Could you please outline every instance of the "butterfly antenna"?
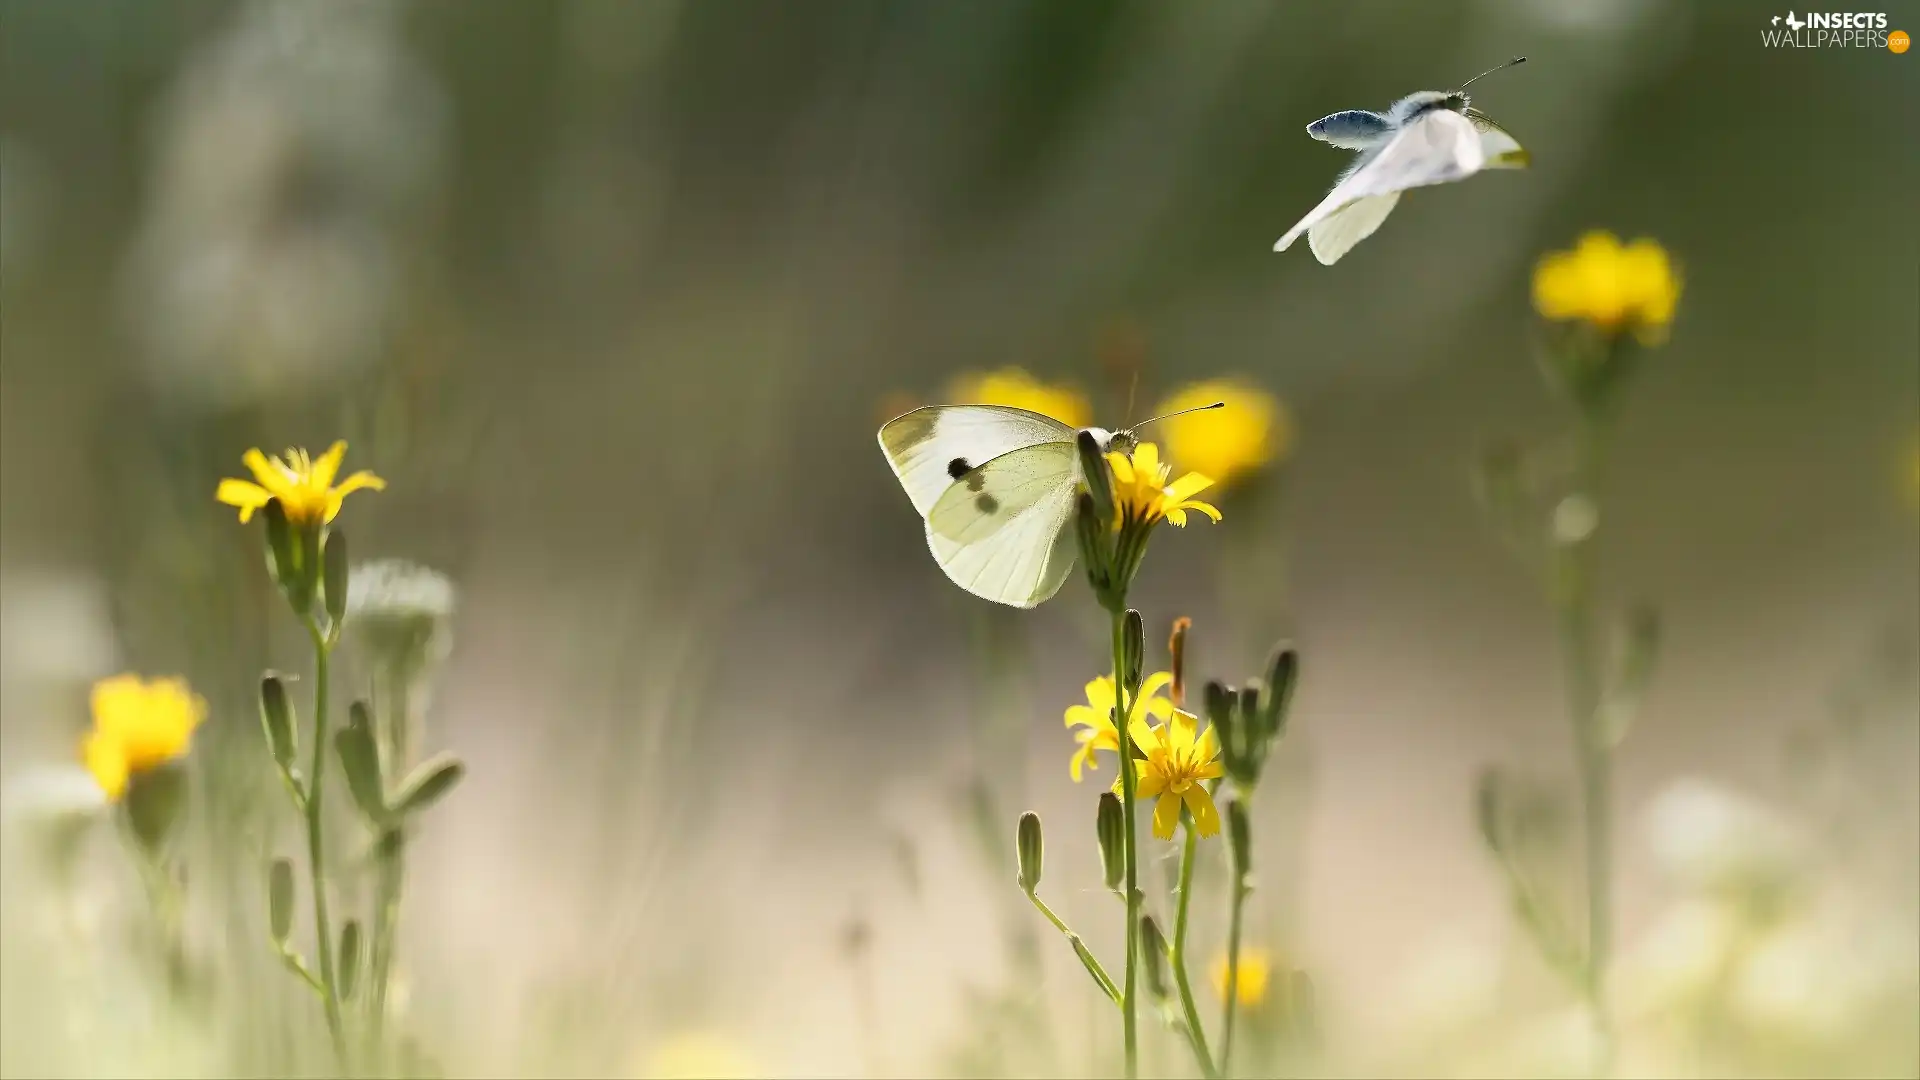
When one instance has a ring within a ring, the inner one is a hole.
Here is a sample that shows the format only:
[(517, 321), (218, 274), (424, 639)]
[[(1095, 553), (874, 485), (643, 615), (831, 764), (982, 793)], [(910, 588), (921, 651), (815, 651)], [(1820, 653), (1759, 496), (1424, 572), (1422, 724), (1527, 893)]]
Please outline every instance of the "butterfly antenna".
[(1130, 417), (1135, 400), (1139, 371), (1135, 366), (1130, 373), (1129, 380), (1129, 386), (1126, 405), (1123, 415)]
[(1142, 426), (1162, 420), (1192, 413), (1224, 408), (1226, 404), (1223, 400), (1211, 404), (1184, 409), (1153, 417), (1132, 426), (1124, 430), (1131, 432)]
[(1526, 62), (1527, 58), (1523, 56), (1518, 56), (1502, 64), (1481, 73), (1468, 80), (1458, 88), (1463, 90), (1474, 82), (1491, 74)]

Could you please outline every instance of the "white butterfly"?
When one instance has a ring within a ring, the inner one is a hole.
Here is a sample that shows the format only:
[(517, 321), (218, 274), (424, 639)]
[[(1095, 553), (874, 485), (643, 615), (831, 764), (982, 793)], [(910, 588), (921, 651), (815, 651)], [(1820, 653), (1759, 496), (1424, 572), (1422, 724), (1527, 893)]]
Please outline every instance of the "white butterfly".
[[(1525, 168), (1530, 156), (1513, 137), (1471, 106), (1463, 87), (1492, 72), (1484, 72), (1454, 92), (1420, 91), (1397, 100), (1384, 114), (1359, 109), (1337, 112), (1308, 125), (1308, 134), (1339, 148), (1360, 151), (1327, 196), (1275, 244), (1274, 251), (1284, 251), (1305, 231), (1314, 254), (1322, 264), (1330, 265), (1379, 228), (1406, 189), (1462, 180), (1486, 168)], [(1525, 62), (1521, 56), (1493, 71)]]
[(1078, 552), (1072, 531), (1076, 499), (1083, 477), (1077, 440), (1081, 430), (1090, 433), (1101, 452), (1132, 449), (1133, 430), (1077, 429), (1039, 413), (1005, 405), (926, 406), (891, 420), (877, 433), (881, 448), (912, 503), (923, 518), (930, 551), (948, 577), (973, 595), (1019, 608), (1031, 608), (1054, 596), (1065, 580)]

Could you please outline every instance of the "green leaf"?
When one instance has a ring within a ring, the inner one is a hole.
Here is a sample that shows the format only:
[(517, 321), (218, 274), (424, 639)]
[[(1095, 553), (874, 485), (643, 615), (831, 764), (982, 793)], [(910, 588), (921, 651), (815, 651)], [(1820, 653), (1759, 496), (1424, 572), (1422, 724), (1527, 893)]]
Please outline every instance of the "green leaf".
[(325, 607), (330, 620), (336, 625), (344, 619), (346, 608), (349, 578), (348, 559), (348, 548), (344, 533), (332, 530), (325, 538), (323, 552), (322, 584)]
[(394, 809), (395, 815), (406, 816), (421, 812), (446, 795), (464, 777), (465, 764), (453, 755), (442, 754), (424, 763), (412, 773), (395, 798)]

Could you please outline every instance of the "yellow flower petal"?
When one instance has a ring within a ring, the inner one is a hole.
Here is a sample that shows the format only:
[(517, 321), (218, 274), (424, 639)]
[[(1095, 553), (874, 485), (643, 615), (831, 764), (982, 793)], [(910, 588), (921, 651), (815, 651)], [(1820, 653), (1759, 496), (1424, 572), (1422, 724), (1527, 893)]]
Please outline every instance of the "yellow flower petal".
[(124, 793), (129, 779), (129, 769), (125, 758), (114, 741), (99, 732), (91, 732), (83, 740), (81, 753), (84, 765), (109, 800), (118, 801)]
[(1140, 799), (1151, 798), (1161, 795), (1166, 787), (1165, 776), (1144, 762), (1136, 762), (1136, 781), (1135, 796)]
[(310, 474), (312, 483), (315, 487), (324, 489), (331, 487), (347, 448), (346, 441), (335, 441), (323, 455), (312, 463)]
[(1202, 839), (1218, 834), (1220, 827), (1220, 821), (1216, 806), (1210, 794), (1203, 785), (1196, 783), (1189, 785), (1182, 796)]
[(266, 489), (252, 482), (238, 479), (222, 479), (216, 489), (216, 501), (239, 508), (239, 520), (243, 523), (247, 522), (255, 511), (265, 506), (274, 496)]
[(1156, 802), (1153, 817), (1153, 835), (1163, 841), (1172, 839), (1179, 817), (1181, 798), (1168, 791), (1160, 794)]
[(1214, 482), (1206, 476), (1197, 472), (1190, 472), (1168, 486), (1163, 494), (1170, 502), (1179, 503), (1212, 486)]

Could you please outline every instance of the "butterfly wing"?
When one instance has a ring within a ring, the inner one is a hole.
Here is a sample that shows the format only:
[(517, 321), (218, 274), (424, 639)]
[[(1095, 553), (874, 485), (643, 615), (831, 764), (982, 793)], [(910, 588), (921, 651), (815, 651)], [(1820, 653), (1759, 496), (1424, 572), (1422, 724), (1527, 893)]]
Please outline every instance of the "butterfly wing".
[(1377, 230), (1397, 203), (1400, 193), (1395, 192), (1382, 195), (1370, 196), (1348, 203), (1308, 229), (1309, 246), (1318, 261), (1325, 265), (1332, 265), (1356, 244)]
[(926, 529), (930, 551), (949, 578), (972, 594), (1014, 607), (1030, 608), (1053, 596), (1064, 581), (1077, 554), (1070, 527), (1079, 478), (1077, 449), (1071, 441), (1042, 443), (1010, 451), (964, 474), (950, 485), (927, 514)]
[(1469, 108), (1466, 114), (1477, 130), (1482, 150), (1486, 160), (1482, 168), (1527, 168), (1530, 164), (1530, 154), (1513, 136), (1498, 125), (1490, 118), (1477, 110)]
[[(1274, 251), (1285, 251), (1298, 237), (1360, 200), (1396, 194), (1411, 188), (1461, 180), (1482, 169), (1486, 160), (1478, 131), (1469, 119), (1451, 110), (1433, 109), (1411, 120), (1376, 153), (1359, 159), (1322, 201), (1275, 244)], [(1351, 225), (1371, 224), (1352, 239), (1354, 244), (1375, 230), (1393, 206), (1391, 202), (1365, 212)], [(1321, 260), (1330, 264), (1337, 256)]]
[(1066, 442), (1070, 449), (1076, 429), (1039, 413), (1001, 405), (926, 406), (893, 419), (880, 429), (878, 436), (884, 455), (916, 509), (924, 518), (958, 477), (977, 466), (1017, 449), (1049, 442)]

